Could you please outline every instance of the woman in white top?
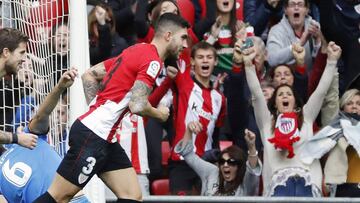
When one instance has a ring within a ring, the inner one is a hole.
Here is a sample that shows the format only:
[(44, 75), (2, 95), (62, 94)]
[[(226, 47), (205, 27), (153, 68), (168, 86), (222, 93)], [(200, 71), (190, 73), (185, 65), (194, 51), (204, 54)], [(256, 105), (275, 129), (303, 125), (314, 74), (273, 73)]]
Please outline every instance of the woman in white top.
[(327, 49), (328, 58), (326, 67), (321, 79), (319, 85), (309, 99), (307, 103), (303, 106), (291, 87), (287, 85), (281, 85), (277, 87), (268, 106), (261, 90), (254, 66), (252, 62), (255, 57), (256, 53), (253, 47), (241, 51), (240, 46), (241, 42), (235, 45), (235, 51), (241, 54), (235, 54), (235, 57), (242, 56), (244, 62), (247, 81), (251, 92), (253, 96), (253, 103), (255, 111), (255, 118), (260, 131), (262, 142), (264, 146), (264, 168), (263, 172), (264, 192), (264, 196), (312, 196), (317, 197), (321, 196), (322, 172), (320, 164), (318, 160), (309, 165), (304, 164), (299, 158), (298, 153), (306, 141), (313, 136), (313, 123), (317, 116), (321, 108), (323, 101), (334, 75), (337, 71), (336, 64), (341, 54), (341, 48), (333, 42), (330, 42)]
[(217, 165), (211, 163), (203, 160), (199, 156), (194, 153), (192, 139), (192, 133), (196, 134), (201, 131), (202, 127), (201, 122), (193, 121), (188, 124), (184, 137), (175, 147), (175, 152), (179, 153), (190, 167), (198, 174), (202, 182), (202, 186), (201, 195), (209, 196), (213, 195), (218, 196), (253, 196), (258, 195), (258, 189), (262, 166), (260, 161), (258, 158), (255, 146), (255, 134), (247, 130), (245, 132), (245, 138), (247, 142), (249, 150), (248, 158), (246, 161), (245, 153), (238, 147), (234, 145), (226, 148), (220, 153)]

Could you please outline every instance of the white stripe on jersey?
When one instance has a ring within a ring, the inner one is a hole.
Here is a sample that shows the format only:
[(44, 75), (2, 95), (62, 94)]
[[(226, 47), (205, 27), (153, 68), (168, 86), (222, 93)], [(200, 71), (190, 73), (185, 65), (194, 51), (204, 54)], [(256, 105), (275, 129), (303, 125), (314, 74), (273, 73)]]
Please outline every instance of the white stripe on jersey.
[[(132, 93), (128, 92), (120, 102), (118, 103), (108, 100), (103, 104), (98, 107), (93, 111), (89, 114), (82, 118), (81, 121), (85, 126), (91, 130), (97, 135), (103, 139), (106, 140), (108, 139), (110, 132), (114, 125), (118, 120), (123, 112), (127, 109)], [(113, 143), (117, 141), (115, 135), (111, 141)]]
[[(212, 143), (213, 141), (212, 136), (215, 126), (217, 120), (221, 110), (222, 100), (222, 96), (215, 90), (211, 90), (211, 96), (212, 114), (203, 110), (204, 99), (202, 95), (202, 89), (195, 83), (194, 85), (188, 101), (188, 106), (184, 122), (186, 127), (189, 122), (194, 121), (199, 121), (200, 116), (205, 118), (210, 121), (207, 127), (207, 140), (205, 146), (205, 151), (212, 149)], [(194, 145), (197, 138), (197, 134), (192, 134), (193, 140), (194, 152), (196, 152), (199, 146)], [(183, 160), (183, 156), (179, 158)]]
[[(144, 122), (142, 117), (131, 113), (127, 113), (123, 118), (118, 128), (117, 129), (116, 134), (120, 136), (120, 144), (125, 151), (127, 155), (132, 162), (132, 164), (137, 173), (144, 174), (149, 174), (150, 172), (148, 161), (147, 146), (145, 133), (144, 126)], [(136, 133), (138, 146), (134, 148), (132, 148), (133, 137), (133, 133)], [(131, 156), (137, 156), (135, 157), (140, 163), (134, 163)], [(137, 127), (134, 126), (133, 122), (137, 122)]]

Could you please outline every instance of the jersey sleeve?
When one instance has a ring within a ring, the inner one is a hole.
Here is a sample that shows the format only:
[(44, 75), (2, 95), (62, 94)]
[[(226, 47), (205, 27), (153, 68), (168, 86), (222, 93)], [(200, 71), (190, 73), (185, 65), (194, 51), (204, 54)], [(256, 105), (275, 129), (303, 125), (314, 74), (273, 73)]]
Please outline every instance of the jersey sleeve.
[(104, 66), (106, 70), (107, 73), (109, 70), (112, 66), (115, 61), (116, 61), (117, 57), (113, 57), (113, 58), (108, 59), (103, 62), (104, 64)]
[(141, 65), (140, 69), (137, 75), (136, 80), (139, 80), (145, 83), (148, 87), (152, 88), (155, 82), (155, 80), (158, 76), (160, 72), (162, 67), (160, 61), (158, 60), (151, 60), (149, 61), (142, 64), (144, 65)]

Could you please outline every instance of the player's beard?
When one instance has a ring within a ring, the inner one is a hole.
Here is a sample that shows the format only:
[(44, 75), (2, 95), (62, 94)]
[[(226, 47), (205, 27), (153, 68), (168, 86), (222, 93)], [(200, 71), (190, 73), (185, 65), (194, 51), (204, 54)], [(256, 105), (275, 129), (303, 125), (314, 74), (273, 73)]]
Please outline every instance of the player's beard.
[(5, 64), (5, 70), (7, 75), (16, 75), (17, 73), (18, 68), (17, 65), (15, 69), (13, 64)]

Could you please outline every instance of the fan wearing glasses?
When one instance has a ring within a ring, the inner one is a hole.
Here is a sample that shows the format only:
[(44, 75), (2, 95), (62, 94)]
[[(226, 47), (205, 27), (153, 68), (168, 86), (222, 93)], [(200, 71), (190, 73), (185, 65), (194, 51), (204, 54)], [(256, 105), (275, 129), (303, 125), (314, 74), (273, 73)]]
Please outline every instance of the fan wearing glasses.
[(246, 161), (246, 155), (240, 148), (234, 145), (224, 149), (219, 156), (218, 162), (214, 164), (205, 161), (194, 153), (194, 146), (192, 142), (192, 135), (195, 135), (203, 129), (201, 122), (195, 121), (188, 123), (184, 137), (175, 147), (175, 152), (181, 155), (188, 165), (200, 176), (202, 183), (201, 195), (208, 196), (254, 196), (258, 194), (258, 189), (262, 168), (262, 164), (257, 155), (257, 152), (255, 146), (255, 134), (247, 129), (245, 132), (245, 139), (247, 143), (249, 151), (248, 152), (248, 158)]

